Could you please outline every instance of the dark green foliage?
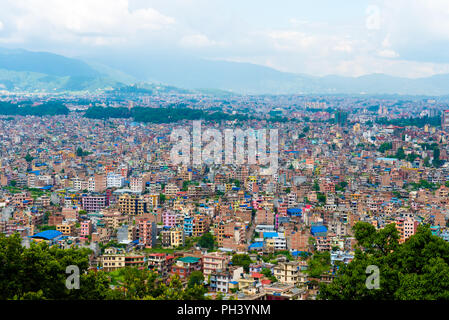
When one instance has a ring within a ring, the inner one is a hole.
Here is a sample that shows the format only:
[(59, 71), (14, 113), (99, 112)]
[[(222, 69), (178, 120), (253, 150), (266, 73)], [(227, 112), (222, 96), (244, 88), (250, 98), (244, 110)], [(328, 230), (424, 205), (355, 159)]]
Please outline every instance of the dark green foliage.
[(202, 119), (206, 121), (239, 120), (247, 120), (248, 116), (239, 114), (235, 115), (228, 114), (221, 112), (211, 112), (211, 113), (201, 110), (182, 107), (172, 108), (157, 108), (135, 107), (131, 109), (121, 107), (117, 108), (111, 107), (106, 107), (94, 106), (96, 107), (91, 107), (85, 112), (84, 117), (95, 119), (120, 118), (132, 118), (136, 121), (140, 122), (163, 123), (170, 123), (185, 120), (198, 120)]
[(320, 187), (317, 180), (315, 180), (313, 185), (312, 189), (317, 192), (320, 190)]
[[(110, 274), (100, 271), (88, 271), (89, 262), (88, 257), (90, 250), (86, 249), (60, 249), (54, 246), (50, 247), (45, 243), (32, 243), (28, 249), (21, 245), (21, 238), (17, 233), (7, 238), (4, 234), (0, 234), (0, 283), (0, 300), (12, 299), (21, 300), (25, 299), (90, 300), (117, 299), (177, 299), (182, 300), (205, 299), (204, 295), (207, 291), (199, 280), (198, 275), (192, 273), (191, 280), (187, 289), (184, 288), (178, 276), (173, 276), (170, 280), (170, 284), (166, 285), (158, 274), (146, 269), (130, 268), (119, 269), (118, 275), (121, 281), (112, 281)], [(70, 274), (66, 274), (66, 267), (71, 265), (78, 266), (80, 273), (80, 288), (70, 290), (66, 288), (66, 279)], [(111, 289), (112, 282), (120, 287), (117, 289)]]
[(379, 152), (383, 153), (388, 150), (391, 150), (392, 148), (392, 143), (390, 142), (386, 142), (381, 144), (378, 150)]
[(416, 158), (420, 157), (416, 154), (414, 153), (410, 153), (412, 154), (408, 154), (406, 157), (406, 160), (409, 162), (413, 162), (417, 159)]
[(67, 115), (70, 111), (66, 106), (59, 102), (54, 102), (50, 101), (38, 106), (25, 105), (21, 106), (14, 104), (6, 102), (0, 102), (0, 115), (17, 115), (26, 116), (28, 115), (39, 116)]
[(326, 201), (326, 195), (322, 193), (318, 193), (317, 196), (318, 201), (321, 203), (325, 203)]
[(30, 162), (34, 159), (28, 152), (24, 159), (29, 163)]
[(91, 154), (91, 152), (85, 151), (80, 147), (78, 147), (76, 151), (76, 155), (79, 157), (83, 157)]
[(190, 288), (194, 288), (195, 285), (202, 285), (204, 280), (204, 276), (202, 272), (200, 271), (193, 271), (190, 275), (188, 283), (188, 287)]
[(345, 187), (346, 188), (348, 184), (346, 181), (342, 181), (338, 183), (335, 186), (335, 190), (338, 191), (345, 191)]
[(400, 160), (402, 160), (406, 158), (406, 156), (403, 148), (401, 146), (399, 149), (398, 147), (397, 153), (396, 151), (395, 158), (396, 158)]
[(311, 277), (319, 277), (324, 273), (328, 271), (329, 271), (331, 262), (330, 255), (331, 254), (327, 251), (323, 251), (325, 252), (316, 252), (309, 261), (308, 263), (308, 267), (307, 272)]
[(439, 116), (435, 117), (431, 117), (425, 116), (427, 117), (412, 118), (408, 118), (392, 119), (388, 120), (387, 118), (380, 118), (376, 119), (376, 123), (383, 125), (391, 125), (404, 127), (405, 126), (415, 126), (421, 128), (425, 126), (427, 124), (433, 126), (440, 126), (441, 122), (441, 117)]
[[(50, 247), (44, 243), (37, 244), (32, 243), (29, 249), (22, 246), (20, 236), (16, 234), (7, 237), (3, 234), (0, 234), (0, 279), (0, 299), (21, 299), (27, 297), (27, 295), (34, 297), (40, 296), (46, 299), (70, 299), (74, 297), (76, 290), (68, 290), (65, 285), (67, 275), (65, 271), (67, 266), (72, 265), (78, 266), (81, 274), (80, 283), (80, 287), (87, 289), (86, 282), (91, 282), (88, 288), (92, 289), (101, 283), (92, 282), (89, 274), (83, 275), (87, 270), (88, 266), (88, 249), (70, 249), (64, 250), (54, 247)], [(92, 295), (96, 291), (92, 290)]]
[[(428, 226), (423, 225), (419, 226), (417, 232), (402, 244), (398, 243), (398, 232), (393, 223), (377, 231), (370, 223), (360, 222), (354, 226), (355, 234), (358, 244), (354, 260), (347, 265), (341, 265), (336, 277), (331, 284), (321, 284), (319, 298), (328, 299), (364, 299), (387, 300), (420, 300), (449, 299), (449, 243), (436, 236), (432, 235)], [(380, 273), (380, 289), (368, 289), (365, 283), (368, 276), (365, 269), (370, 265), (378, 266)]]
[(409, 183), (413, 190), (426, 189), (435, 190), (439, 188), (439, 185), (434, 183), (429, 182), (426, 180), (422, 179), (418, 182), (420, 183), (412, 182)]
[(213, 249), (215, 244), (214, 238), (212, 234), (210, 233), (205, 233), (199, 238), (198, 245), (202, 248)]
[(244, 268), (245, 272), (249, 272), (249, 266), (252, 262), (252, 261), (249, 256), (250, 255), (244, 254), (235, 254), (232, 259), (232, 264), (237, 266), (241, 266)]
[(266, 276), (272, 283), (273, 281), (273, 283), (278, 281), (276, 277), (272, 274), (271, 270), (267, 268), (263, 268), (261, 272), (264, 276)]

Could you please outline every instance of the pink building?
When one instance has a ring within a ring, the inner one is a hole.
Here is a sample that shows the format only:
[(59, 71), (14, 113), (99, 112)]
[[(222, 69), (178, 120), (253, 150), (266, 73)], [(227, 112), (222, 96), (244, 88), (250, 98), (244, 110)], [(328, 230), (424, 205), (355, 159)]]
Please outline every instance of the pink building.
[(92, 231), (92, 225), (91, 221), (83, 221), (82, 223), (81, 221), (80, 231), (80, 235), (86, 237), (90, 235)]
[(139, 243), (145, 245), (145, 247), (150, 247), (150, 248), (156, 245), (156, 224), (152, 221), (144, 219), (143, 219), (139, 221), (138, 228), (138, 233)]
[(177, 226), (176, 225), (176, 215), (172, 213), (168, 212), (164, 212), (163, 217), (163, 222), (164, 226), (171, 227)]
[(413, 219), (409, 217), (405, 218), (397, 218), (395, 224), (396, 222), (396, 227), (399, 232), (399, 236), (400, 236), (399, 242), (401, 243), (405, 242), (408, 238), (415, 234), (418, 226), (418, 222)]

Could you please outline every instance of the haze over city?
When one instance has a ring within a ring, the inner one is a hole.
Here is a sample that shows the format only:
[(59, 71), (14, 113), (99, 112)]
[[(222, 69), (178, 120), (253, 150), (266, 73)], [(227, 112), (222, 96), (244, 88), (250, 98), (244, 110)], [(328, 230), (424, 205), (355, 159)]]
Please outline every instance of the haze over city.
[(85, 1), (55, 1), (25, 0), (13, 1), (3, 0), (0, 15), (0, 46), (58, 53), (69, 57), (94, 58), (102, 61), (102, 57), (115, 52), (123, 60), (136, 55), (142, 57), (148, 54), (175, 55), (188, 55), (201, 58), (252, 63), (270, 67), (280, 71), (323, 76), (330, 75), (358, 76), (375, 73), (381, 73), (403, 77), (423, 77), (449, 72), (448, 38), (449, 4), (445, 0), (413, 1), (347, 1), (339, 2), (323, 0), (315, 1), (211, 1), (199, 0), (159, 1), (134, 1), (130, 0), (108, 1), (101, 0)]

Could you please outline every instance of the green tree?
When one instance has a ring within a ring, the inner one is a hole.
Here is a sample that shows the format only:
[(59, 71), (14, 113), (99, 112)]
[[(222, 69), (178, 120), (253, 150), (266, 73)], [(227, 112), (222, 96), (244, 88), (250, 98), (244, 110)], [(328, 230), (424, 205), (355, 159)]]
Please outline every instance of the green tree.
[(191, 288), (192, 288), (196, 285), (202, 285), (204, 281), (204, 276), (202, 272), (200, 271), (193, 271), (190, 275), (188, 283), (188, 287)]
[[(104, 282), (104, 278), (91, 276), (91, 271), (87, 272), (89, 263), (88, 258), (90, 250), (86, 249), (60, 249), (54, 246), (50, 247), (45, 243), (31, 243), (29, 248), (22, 247), (20, 235), (16, 234), (7, 237), (3, 234), (0, 234), (0, 277), (5, 280), (0, 281), (0, 299), (17, 299), (34, 298), (39, 297), (43, 299), (58, 299), (62, 300), (71, 299), (80, 299), (80, 294), (84, 291), (71, 290), (67, 289), (65, 283), (67, 277), (66, 270), (67, 266), (74, 265), (78, 267), (81, 275), (80, 280), (80, 287), (91, 288), (92, 291), (89, 297), (95, 299), (100, 299), (104, 297), (109, 289)], [(99, 290), (92, 290), (96, 288)]]
[(307, 273), (312, 277), (319, 277), (324, 273), (330, 269), (330, 265), (331, 261), (330, 254), (327, 250), (323, 252), (316, 252), (308, 262), (308, 266)]
[(317, 192), (321, 191), (320, 190), (320, 187), (317, 180), (314, 180), (314, 183), (312, 189)]
[(406, 157), (406, 160), (409, 162), (413, 162), (417, 159), (415, 158), (418, 158), (418, 155), (414, 153), (410, 153), (412, 154), (408, 154)]
[(252, 262), (251, 258), (246, 254), (234, 254), (232, 258), (232, 264), (237, 266), (241, 266), (244, 268), (245, 272), (249, 272), (249, 266)]
[(318, 193), (317, 196), (318, 201), (321, 203), (325, 203), (326, 201), (326, 195), (322, 193)]
[(406, 156), (403, 148), (401, 146), (399, 149), (398, 147), (397, 153), (396, 151), (395, 157), (400, 160), (402, 160), (406, 158)]
[(214, 248), (215, 244), (214, 236), (211, 233), (207, 232), (209, 233), (204, 233), (199, 239), (198, 244), (201, 248), (205, 248), (210, 249), (210, 250)]
[(82, 148), (80, 147), (78, 147), (76, 151), (76, 155), (79, 157), (83, 157), (84, 153)]
[(123, 279), (122, 285), (125, 290), (125, 299), (142, 299), (148, 296), (157, 296), (162, 294), (162, 289), (159, 285), (160, 279), (155, 272), (149, 270), (134, 268), (127, 267), (120, 270), (119, 274)]
[(379, 152), (384, 153), (387, 151), (392, 149), (392, 147), (393, 147), (391, 142), (386, 142), (381, 144), (378, 150)]
[(28, 152), (24, 159), (29, 163), (34, 159)]
[(268, 278), (272, 283), (273, 281), (273, 283), (278, 281), (276, 277), (272, 274), (272, 271), (268, 268), (263, 268), (261, 272), (264, 276)]
[[(431, 233), (430, 228), (426, 225), (420, 225), (416, 233), (400, 245), (398, 242), (399, 236), (394, 224), (387, 225), (384, 229), (378, 230), (366, 222), (359, 222), (354, 226), (356, 239), (358, 243), (354, 259), (348, 265), (341, 265), (334, 280), (329, 284), (321, 284), (319, 298), (328, 299), (365, 299), (388, 300), (420, 300), (449, 299), (449, 249), (449, 243)], [(378, 289), (368, 289), (365, 283), (367, 279), (366, 269), (370, 264), (379, 267), (379, 279), (380, 285)]]

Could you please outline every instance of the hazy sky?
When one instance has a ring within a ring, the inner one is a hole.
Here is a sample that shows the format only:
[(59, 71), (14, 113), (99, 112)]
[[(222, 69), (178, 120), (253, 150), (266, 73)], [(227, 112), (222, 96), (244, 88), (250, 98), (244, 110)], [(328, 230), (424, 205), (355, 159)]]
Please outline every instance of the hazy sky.
[(53, 52), (75, 57), (118, 51), (125, 52), (167, 52), (193, 55), (205, 58), (257, 63), (284, 71), (317, 75), (337, 74), (355, 76), (372, 73), (383, 73), (400, 76), (417, 77), (449, 72), (449, 0), (443, 0), (312, 0), (153, 0), (0, 0), (0, 46)]

